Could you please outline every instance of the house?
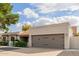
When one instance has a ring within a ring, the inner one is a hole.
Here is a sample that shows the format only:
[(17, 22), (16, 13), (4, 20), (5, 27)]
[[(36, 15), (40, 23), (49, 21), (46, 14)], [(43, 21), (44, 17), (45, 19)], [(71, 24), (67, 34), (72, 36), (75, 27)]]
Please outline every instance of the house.
[[(27, 42), (28, 40), (29, 35), (28, 31), (23, 31), (21, 32), (15, 32), (3, 33), (1, 34), (0, 41), (9, 41), (10, 42), (14, 40), (22, 40)], [(12, 46), (10, 43), (9, 46)]]
[(74, 26), (72, 27), (73, 33), (74, 36), (79, 36), (79, 30), (78, 32), (79, 29), (78, 28), (79, 26)]
[(69, 23), (60, 23), (58, 24), (46, 25), (44, 26), (34, 27), (29, 30), (29, 42), (28, 43), (29, 47), (38, 47), (49, 48), (62, 49), (69, 49), (70, 47), (70, 39), (73, 35), (73, 32), (71, 31), (71, 27)]
[(72, 28), (71, 26), (73, 33), (73, 35), (76, 36), (77, 34), (77, 26), (73, 26)]
[[(47, 48), (62, 49), (68, 49), (76, 47), (78, 48), (78, 45), (77, 47), (79, 40), (77, 42), (77, 39), (79, 39), (79, 37), (73, 40), (73, 36), (74, 38), (76, 33), (77, 35), (77, 28), (78, 27), (74, 26), (71, 27), (69, 23), (66, 22), (66, 23), (53, 24), (49, 25), (42, 26), (30, 28), (31, 29), (27, 31), (17, 32), (3, 33), (1, 37), (2, 37), (4, 41), (6, 40), (13, 41), (11, 40), (21, 39), (25, 41), (28, 41), (28, 47), (34, 47)], [(10, 44), (9, 46), (11, 46)]]
[(4, 41), (9, 40), (13, 40), (20, 39), (19, 34), (18, 36), (18, 32), (11, 32), (7, 33), (3, 33), (1, 34), (2, 38), (1, 36), (2, 39), (0, 39)]

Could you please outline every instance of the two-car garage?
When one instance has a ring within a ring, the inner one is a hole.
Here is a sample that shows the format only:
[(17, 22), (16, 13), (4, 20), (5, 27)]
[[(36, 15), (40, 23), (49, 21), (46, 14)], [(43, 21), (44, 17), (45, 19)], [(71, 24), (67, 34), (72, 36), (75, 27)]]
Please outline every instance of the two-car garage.
[(61, 49), (65, 48), (64, 47), (64, 34), (51, 34), (47, 35), (33, 35), (32, 38), (32, 46), (35, 47), (50, 48)]
[(28, 42), (29, 47), (34, 47), (47, 48), (61, 49), (68, 49), (69, 47), (70, 42), (69, 44), (70, 37), (68, 36), (70, 36), (69, 27), (70, 29), (69, 24), (70, 23), (58, 23), (60, 24), (55, 24), (42, 26), (38, 27), (34, 27), (29, 30), (30, 35), (29, 36), (29, 44)]

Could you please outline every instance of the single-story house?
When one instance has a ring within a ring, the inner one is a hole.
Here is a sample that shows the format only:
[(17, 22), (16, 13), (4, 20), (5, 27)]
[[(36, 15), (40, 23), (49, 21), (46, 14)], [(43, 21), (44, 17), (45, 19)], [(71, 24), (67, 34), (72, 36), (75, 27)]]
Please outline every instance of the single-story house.
[(1, 34), (2, 38), (2, 39), (6, 40), (4, 39), (21, 39), (21, 37), (28, 37), (29, 35), (28, 31), (23, 31), (21, 32), (15, 32), (3, 33)]
[[(14, 40), (23, 40), (27, 42), (28, 40), (29, 35), (28, 31), (23, 31), (21, 32), (12, 32), (4, 33), (0, 34), (1, 36), (0, 37), (0, 41), (7, 41), (12, 42)], [(12, 46), (10, 43), (9, 46)]]
[(69, 49), (70, 47), (70, 39), (73, 35), (73, 33), (71, 29), (71, 27), (69, 23), (61, 23), (57, 24), (54, 24), (42, 26), (36, 27), (31, 28), (29, 31), (29, 39), (28, 46), (31, 47), (38, 47), (49, 48), (62, 49)]
[[(23, 39), (24, 41), (28, 40), (28, 47), (32, 47), (47, 48), (62, 49), (67, 49), (76, 47), (74, 48), (76, 48), (78, 44), (78, 42), (79, 40), (77, 41), (78, 40), (74, 41), (76, 40), (71, 40), (72, 36), (73, 38), (77, 32), (77, 30), (76, 26), (71, 27), (69, 23), (61, 23), (57, 24), (54, 24), (42, 26), (29, 28), (31, 29), (27, 31), (18, 32), (14, 32), (6, 33), (1, 34), (1, 36), (3, 39), (4, 40), (9, 40), (10, 41), (14, 39), (14, 40), (19, 39)], [(76, 42), (77, 44), (75, 44)]]

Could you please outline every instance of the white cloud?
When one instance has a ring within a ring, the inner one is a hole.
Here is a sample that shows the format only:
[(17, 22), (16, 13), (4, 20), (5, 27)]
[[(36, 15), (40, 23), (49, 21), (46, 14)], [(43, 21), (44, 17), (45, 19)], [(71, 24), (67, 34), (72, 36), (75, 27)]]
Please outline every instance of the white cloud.
[(64, 16), (62, 17), (54, 17), (53, 19), (44, 17), (42, 17), (38, 19), (31, 24), (34, 26), (40, 26), (52, 24), (56, 24), (60, 23), (69, 22), (71, 26), (79, 26), (79, 17), (75, 16)]
[(21, 28), (22, 27), (22, 23), (17, 23), (16, 26), (17, 28)]
[(9, 32), (17, 32), (21, 31), (22, 27), (22, 23), (18, 23), (14, 25), (12, 25), (8, 28), (10, 29)]
[(19, 13), (17, 14), (22, 15), (22, 12), (18, 11), (15, 13)]
[(21, 30), (23, 25), (26, 24), (28, 24), (32, 25), (32, 23), (28, 21), (23, 21), (25, 22), (19, 23), (16, 24), (16, 28), (20, 29)]
[(69, 19), (71, 20), (69, 21), (72, 27), (73, 26), (79, 26), (79, 17), (75, 16), (71, 16)]
[(79, 26), (79, 17), (75, 16), (65, 16), (61, 17), (56, 17), (56, 20), (59, 22), (57, 23), (69, 22), (71, 26)]
[(56, 22), (52, 20), (52, 19), (44, 17), (41, 17), (32, 23), (34, 25), (32, 26), (37, 26), (48, 25)]
[(21, 24), (24, 25), (22, 24), (27, 24), (32, 25), (32, 22), (28, 21), (25, 21)]
[(29, 24), (33, 26), (40, 26), (52, 24), (56, 24), (60, 23), (69, 22), (71, 26), (79, 26), (79, 17), (75, 16), (65, 16), (61, 17), (55, 17), (51, 19), (52, 18), (42, 17), (41, 17), (36, 20), (32, 22), (29, 21), (25, 22), (25, 21), (22, 23), (17, 23), (16, 26), (18, 29), (21, 29), (23, 24)]
[(39, 12), (43, 13), (47, 13), (51, 12), (56, 11), (68, 10), (72, 11), (77, 10), (79, 10), (79, 3), (41, 3), (37, 4), (32, 4), (34, 5), (38, 8), (36, 9), (40, 11)]
[[(32, 25), (35, 26), (39, 26), (51, 24), (61, 23), (65, 22), (69, 22), (71, 26), (75, 26), (79, 25), (79, 17), (75, 16), (64, 16), (51, 18), (43, 16), (41, 16), (33, 10), (29, 8), (25, 8), (22, 12), (17, 12), (20, 14), (24, 13), (23, 14), (24, 16), (25, 14), (27, 18), (35, 18), (37, 19), (32, 22), (32, 23), (28, 21), (26, 22), (26, 21), (21, 24), (19, 24), (21, 23), (17, 24), (18, 27), (22, 26), (22, 24), (27, 23)], [(46, 13), (58, 11), (68, 10), (72, 11), (77, 10), (79, 10), (79, 3), (46, 3), (40, 4), (41, 3), (37, 4), (32, 4), (34, 5), (38, 8), (34, 10), (38, 10), (38, 12), (42, 13)], [(50, 16), (51, 16), (51, 15), (50, 14)]]
[(25, 23), (28, 24), (32, 25), (32, 23), (28, 21)]
[(38, 18), (40, 16), (38, 14), (31, 9), (29, 8), (25, 8), (23, 11), (24, 15), (28, 16), (26, 17), (29, 18)]

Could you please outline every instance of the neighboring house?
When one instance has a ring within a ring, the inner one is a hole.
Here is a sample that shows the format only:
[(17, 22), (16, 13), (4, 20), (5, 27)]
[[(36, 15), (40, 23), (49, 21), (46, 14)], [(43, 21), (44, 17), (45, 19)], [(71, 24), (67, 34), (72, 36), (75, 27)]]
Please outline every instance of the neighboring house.
[(79, 29), (78, 28), (79, 26), (73, 26), (72, 28), (74, 36), (79, 36), (79, 30), (78, 32)]
[(77, 26), (72, 26), (71, 28), (73, 32), (73, 35), (76, 36), (78, 32), (77, 31)]
[(29, 33), (26, 31), (22, 31), (24, 32), (15, 32), (3, 33), (1, 34), (0, 41), (10, 41), (17, 40), (21, 40), (28, 41)]
[(70, 39), (73, 35), (73, 32), (71, 31), (71, 27), (69, 23), (58, 23), (60, 24), (55, 24), (42, 26), (38, 27), (31, 28), (29, 31), (29, 44), (28, 42), (29, 47), (38, 47), (49, 48), (62, 49), (69, 49), (70, 47)]
[(2, 39), (0, 39), (4, 41), (9, 40), (13, 40), (20, 39), (20, 35), (19, 37), (18, 32), (11, 32), (7, 33), (3, 33), (1, 34), (2, 38), (1, 36)]

